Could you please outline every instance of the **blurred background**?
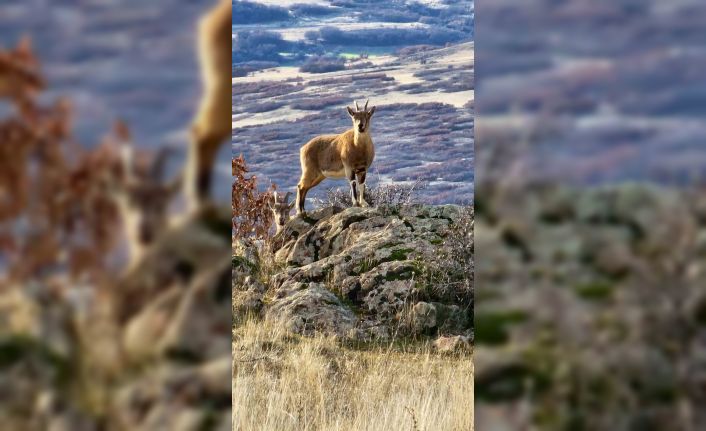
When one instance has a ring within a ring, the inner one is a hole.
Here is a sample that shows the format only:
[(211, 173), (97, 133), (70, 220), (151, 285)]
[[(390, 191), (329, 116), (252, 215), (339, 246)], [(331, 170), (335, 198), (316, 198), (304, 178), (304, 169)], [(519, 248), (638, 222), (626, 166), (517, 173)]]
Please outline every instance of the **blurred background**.
[(485, 19), (478, 21), (479, 58), (483, 56), (478, 76), (479, 108), (491, 132), (491, 121), (514, 120), (517, 128), (528, 129), (521, 121), (536, 120), (534, 125), (543, 135), (533, 146), (533, 156), (527, 174), (536, 177), (552, 177), (577, 184), (596, 184), (634, 180), (649, 180), (665, 184), (687, 185), (702, 180), (706, 161), (700, 147), (700, 137), (703, 133), (704, 85), (701, 72), (703, 59), (701, 31), (704, 10), (700, 2), (685, 0), (662, 2), (624, 0), (594, 5), (584, 1), (489, 2), (478, 5), (485, 13)]
[(478, 429), (705, 430), (703, 406), (706, 384), (705, 283), (706, 231), (704, 179), (706, 153), (702, 144), (704, 104), (703, 65), (706, 51), (701, 33), (706, 19), (706, 5), (697, 1), (508, 1), (477, 1), (476, 39), (477, 69), (476, 108), (476, 298), (475, 317), (476, 425)]
[[(170, 165), (180, 165), (185, 154), (188, 131), (201, 91), (200, 78), (196, 55), (196, 31), (198, 18), (212, 5), (213, 1), (160, 0), (153, 3), (135, 0), (81, 1), (9, 0), (2, 3), (0, 17), (0, 43), (5, 48), (14, 47), (23, 35), (31, 36), (34, 53), (41, 62), (41, 69), (48, 86), (40, 95), (41, 102), (63, 97), (69, 99), (72, 109), (72, 137), (86, 147), (96, 146), (117, 119), (123, 120), (129, 127), (135, 144), (140, 147), (155, 149), (161, 146), (173, 147), (176, 154)], [(229, 152), (224, 148), (219, 164), (220, 180), (216, 182), (216, 192), (221, 199), (227, 199), (230, 183)]]
[[(230, 429), (230, 233), (229, 178), (230, 149), (223, 143), (211, 200), (189, 213), (181, 190), (192, 121), (203, 92), (197, 45), (199, 19), (210, 11), (219, 1), (27, 1), (0, 2), (0, 421), (4, 430), (75, 430)], [(221, 3), (226, 25), (230, 25), (230, 0)], [(230, 47), (228, 34), (219, 46)]]
[[(233, 153), (236, 158), (241, 154), (263, 189), (274, 182), (279, 190), (295, 192), (300, 173), (299, 148), (315, 136), (327, 133), (342, 133), (352, 126), (345, 108), (357, 100), (363, 105), (368, 98), (377, 108), (372, 123), (372, 134), (376, 147), (376, 158), (368, 178), (369, 185), (394, 184), (411, 187), (422, 182), (427, 188), (418, 189), (420, 199), (428, 203), (469, 203), (473, 193), (473, 23), (473, 1), (407, 1), (397, 0), (375, 1), (332, 0), (328, 1), (240, 1), (233, 4)], [(329, 188), (348, 188), (344, 181), (327, 180), (309, 194), (315, 199), (325, 200)]]

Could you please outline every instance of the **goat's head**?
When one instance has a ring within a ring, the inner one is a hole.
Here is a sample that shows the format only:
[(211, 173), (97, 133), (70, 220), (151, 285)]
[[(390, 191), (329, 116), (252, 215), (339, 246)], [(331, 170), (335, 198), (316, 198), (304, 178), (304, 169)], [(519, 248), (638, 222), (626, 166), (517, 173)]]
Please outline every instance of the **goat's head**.
[(287, 192), (284, 196), (280, 195), (275, 191), (272, 200), (270, 200), (269, 205), (274, 215), (277, 232), (280, 232), (289, 219), (290, 217), (290, 212), (294, 206), (295, 202), (288, 203), (291, 192)]
[(169, 149), (162, 149), (158, 152), (147, 166), (138, 166), (134, 159), (132, 146), (124, 145), (122, 149), (121, 160), (122, 175), (120, 180), (115, 182), (114, 193), (130, 246), (135, 254), (155, 241), (168, 224), (168, 211), (171, 200), (179, 190), (181, 181), (177, 179), (166, 183), (163, 178), (167, 158), (169, 154)]
[(354, 102), (355, 106), (355, 111), (351, 107), (347, 107), (347, 111), (351, 118), (353, 123), (353, 128), (360, 133), (365, 133), (369, 130), (371, 122), (371, 118), (375, 111), (376, 107), (372, 106), (369, 110), (368, 108), (369, 99), (362, 110), (358, 107), (357, 101)]

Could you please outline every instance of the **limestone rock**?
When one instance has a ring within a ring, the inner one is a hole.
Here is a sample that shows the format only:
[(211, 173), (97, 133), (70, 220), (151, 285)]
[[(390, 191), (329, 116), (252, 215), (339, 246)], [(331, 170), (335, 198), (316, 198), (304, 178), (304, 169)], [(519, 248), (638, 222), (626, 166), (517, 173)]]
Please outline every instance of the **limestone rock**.
[(268, 317), (284, 323), (289, 330), (296, 333), (310, 335), (315, 331), (327, 334), (332, 334), (344, 337), (355, 326), (356, 316), (352, 311), (342, 304), (338, 297), (319, 284), (313, 283), (303, 289), (295, 291), (284, 298), (274, 303), (268, 311)]
[[(427, 264), (438, 259), (439, 247), (461, 215), (462, 208), (453, 205), (439, 206), (414, 205), (399, 207), (359, 208), (325, 208), (292, 218), (275, 239), (274, 251), (276, 263), (285, 267), (274, 276), (272, 285), (275, 295), (271, 304), (263, 306), (268, 316), (279, 315), (294, 332), (307, 333), (320, 330), (365, 340), (373, 338), (386, 339), (405, 318), (406, 309), (423, 299), (430, 303), (431, 315), (408, 327), (413, 333), (434, 332), (443, 328), (457, 333), (466, 331), (470, 323), (468, 316), (454, 303), (457, 299), (443, 283), (429, 285), (424, 277), (433, 270)], [(260, 307), (255, 294), (237, 294), (241, 309), (256, 309)], [(451, 270), (454, 262), (447, 262), (448, 276), (458, 279), (469, 275)], [(243, 290), (244, 280), (239, 286)]]
[(436, 339), (433, 344), (434, 348), (441, 353), (452, 353), (466, 351), (470, 351), (471, 345), (469, 337), (464, 336), (460, 335), (454, 336), (441, 336)]

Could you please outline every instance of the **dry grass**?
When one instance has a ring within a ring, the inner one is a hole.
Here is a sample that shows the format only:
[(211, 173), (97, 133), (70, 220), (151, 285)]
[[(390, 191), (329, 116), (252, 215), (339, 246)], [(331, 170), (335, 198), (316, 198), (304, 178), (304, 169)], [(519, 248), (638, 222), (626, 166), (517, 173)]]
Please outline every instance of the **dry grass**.
[(459, 356), (444, 356), (433, 353), (429, 344), (344, 347), (337, 339), (321, 337), (307, 338), (287, 334), (266, 322), (249, 321), (234, 330), (233, 361), (233, 431), (342, 430), (372, 431), (377, 430), (473, 430), (473, 368), (471, 355)]

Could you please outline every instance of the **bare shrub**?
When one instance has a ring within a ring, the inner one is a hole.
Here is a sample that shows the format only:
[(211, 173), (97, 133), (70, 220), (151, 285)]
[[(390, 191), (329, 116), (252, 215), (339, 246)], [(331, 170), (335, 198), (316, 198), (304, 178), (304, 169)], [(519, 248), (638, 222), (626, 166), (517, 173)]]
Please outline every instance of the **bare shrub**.
[[(474, 290), (474, 214), (472, 206), (465, 206), (460, 208), (459, 216), (453, 220), (445, 237), (439, 241), (433, 256), (418, 262), (418, 272), (415, 281), (415, 291), (413, 301), (438, 302), (457, 305), (461, 307), (469, 322), (473, 322)], [(462, 329), (465, 335), (472, 336), (472, 324)], [(409, 326), (408, 320), (404, 325)]]
[[(409, 183), (388, 183), (384, 184), (380, 183), (374, 186), (366, 188), (365, 195), (365, 199), (371, 206), (384, 207), (397, 207), (419, 203), (419, 193), (427, 187), (427, 183), (419, 180)], [(312, 198), (315, 207), (326, 207), (330, 206), (347, 207), (351, 205), (351, 198), (350, 193), (347, 189), (337, 188), (328, 188), (324, 198)]]
[(97, 276), (105, 271), (109, 251), (115, 245), (119, 232), (115, 205), (106, 190), (107, 174), (115, 167), (117, 159), (111, 149), (111, 142), (106, 141), (90, 150), (76, 144), (71, 135), (71, 106), (66, 99), (58, 99), (52, 103), (40, 104), (37, 100), (37, 93), (44, 88), (36, 82), (44, 82), (37, 65), (30, 73), (19, 58), (34, 58), (28, 43), (23, 46), (25, 56), (15, 56), (12, 51), (0, 51), (0, 87), (12, 88), (13, 92), (0, 94), (0, 103), (7, 103), (10, 108), (4, 118), (0, 118), (0, 229), (0, 258), (7, 275), (6, 281), (22, 281), (32, 278), (41, 278), (63, 270), (76, 277), (83, 275)]
[(267, 101), (262, 103), (256, 104), (249, 108), (248, 112), (253, 113), (258, 113), (269, 112), (280, 108), (284, 106), (284, 102), (271, 101)]
[(442, 244), (438, 253), (439, 259), (433, 263), (436, 267), (438, 273), (444, 275), (438, 281), (452, 290), (459, 302), (472, 309), (473, 303), (474, 259), (474, 211), (471, 205), (462, 207), (459, 219), (453, 221), (449, 233)]
[(274, 184), (264, 192), (258, 192), (257, 185), (257, 177), (253, 175), (247, 175), (248, 171), (243, 155), (232, 159), (232, 173), (233, 177), (232, 190), (232, 234), (234, 238), (258, 237), (262, 238), (268, 236), (272, 222), (273, 215), (268, 206), (275, 188)]
[(306, 99), (302, 99), (294, 102), (290, 105), (294, 109), (316, 111), (322, 110), (328, 107), (335, 106), (339, 106), (347, 102), (347, 98), (340, 96), (331, 96), (329, 97), (321, 97)]
[(324, 73), (345, 70), (345, 59), (339, 57), (321, 56), (317, 56), (309, 58), (300, 68), (300, 72), (319, 73)]

